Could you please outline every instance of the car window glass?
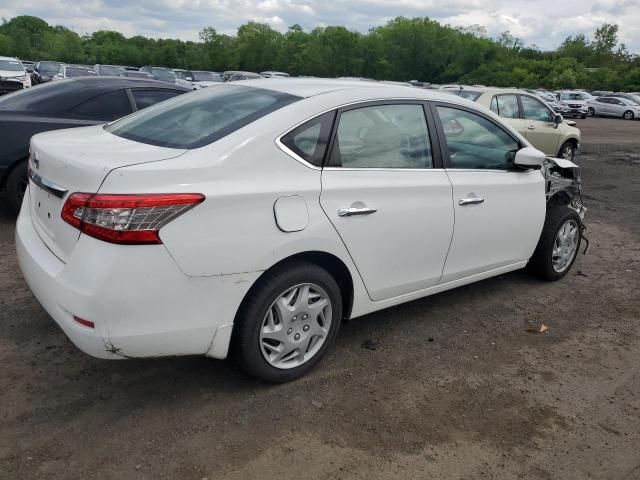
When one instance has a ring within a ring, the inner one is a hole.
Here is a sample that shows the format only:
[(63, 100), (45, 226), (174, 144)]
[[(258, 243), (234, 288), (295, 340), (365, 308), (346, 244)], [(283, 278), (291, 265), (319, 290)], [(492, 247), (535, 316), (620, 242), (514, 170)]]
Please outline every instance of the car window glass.
[(83, 102), (70, 110), (70, 113), (75, 116), (90, 119), (110, 121), (124, 116), (132, 112), (129, 100), (124, 90), (121, 89), (99, 95)]
[(300, 99), (300, 97), (274, 91), (244, 86), (222, 85), (215, 88), (205, 88), (161, 102), (118, 121), (105, 127), (107, 131), (118, 136), (143, 143), (164, 147), (185, 149), (198, 148), (216, 141), (268, 114)]
[(523, 110), (524, 119), (546, 122), (552, 122), (553, 118), (552, 114), (548, 108), (541, 102), (534, 98), (528, 96), (522, 95), (521, 99)]
[(184, 92), (158, 89), (135, 89), (131, 90), (137, 109), (141, 110), (157, 103), (176, 96)]
[(422, 105), (406, 105), (394, 104), (365, 107), (347, 111), (341, 114), (329, 165), (350, 168), (433, 168), (430, 139)]
[(498, 115), (499, 115), (498, 102), (497, 96), (493, 96), (491, 102), (490, 107), (491, 111), (492, 111)]
[(336, 112), (332, 111), (313, 119), (290, 132), (281, 139), (282, 143), (299, 156), (310, 163), (316, 166), (321, 166), (323, 160), (335, 113)]
[(500, 127), (482, 116), (463, 110), (438, 105), (437, 110), (444, 132), (449, 153), (449, 168), (480, 169), (512, 169), (515, 153), (519, 148), (519, 142)]
[(504, 118), (510, 118), (515, 119), (519, 118), (519, 108), (517, 99), (516, 95), (497, 95), (497, 104), (499, 115)]

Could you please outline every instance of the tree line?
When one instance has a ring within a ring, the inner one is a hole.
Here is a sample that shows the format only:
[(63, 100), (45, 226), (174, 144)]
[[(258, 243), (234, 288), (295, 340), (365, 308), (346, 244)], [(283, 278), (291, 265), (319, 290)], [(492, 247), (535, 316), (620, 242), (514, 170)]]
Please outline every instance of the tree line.
[(159, 65), (177, 68), (212, 70), (284, 71), (291, 74), (327, 77), (350, 76), (402, 81), (415, 80), (437, 83), (459, 83), (536, 88), (582, 88), (604, 90), (640, 91), (640, 56), (631, 53), (618, 41), (618, 25), (604, 24), (594, 32), (593, 38), (581, 35), (567, 37), (556, 50), (542, 51), (534, 45), (528, 46), (507, 31), (498, 38), (490, 38), (483, 26), (455, 27), (426, 18), (398, 17), (363, 34), (340, 26), (319, 27), (307, 32), (297, 24), (282, 33), (265, 24), (250, 21), (239, 28), (236, 35), (219, 34), (213, 27), (204, 28), (199, 34), (200, 42), (149, 38), (142, 36), (127, 37), (116, 31), (99, 31), (82, 36), (63, 26), (52, 26), (40, 18), (29, 16), (17, 16), (0, 24), (0, 54), (32, 60), (56, 60), (71, 63), (133, 65)]

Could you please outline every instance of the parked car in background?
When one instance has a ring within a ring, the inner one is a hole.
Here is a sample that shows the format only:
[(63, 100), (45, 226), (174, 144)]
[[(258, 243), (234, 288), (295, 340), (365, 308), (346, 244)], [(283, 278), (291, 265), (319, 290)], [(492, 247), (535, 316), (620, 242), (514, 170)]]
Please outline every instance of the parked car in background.
[(588, 100), (588, 113), (592, 116), (603, 116), (623, 118), (629, 120), (640, 118), (640, 105), (626, 98), (609, 96), (604, 96)]
[(256, 79), (263, 78), (258, 74), (253, 72), (239, 71), (225, 71), (223, 74), (223, 79), (225, 82), (232, 81), (252, 79)]
[(563, 115), (568, 116), (579, 117), (583, 119), (587, 117), (588, 111), (587, 100), (593, 96), (583, 91), (558, 91), (559, 98), (559, 102), (567, 106), (567, 110)]
[(290, 78), (290, 76), (288, 73), (275, 71), (263, 71), (265, 72), (260, 72), (260, 74), (259, 75), (265, 78)]
[(139, 71), (151, 74), (160, 81), (168, 83), (185, 88), (194, 89), (193, 85), (189, 82), (185, 80), (179, 79), (174, 70), (167, 68), (163, 67), (151, 66), (144, 66), (139, 69)]
[(559, 157), (572, 160), (579, 147), (581, 139), (580, 130), (567, 123), (561, 115), (539, 97), (523, 90), (515, 89), (485, 88), (475, 87), (465, 87), (457, 90), (449, 89), (446, 93), (451, 93), (476, 102), (488, 108), (500, 117), (528, 140), (535, 147), (551, 157)]
[(52, 80), (56, 81), (64, 79), (88, 76), (98, 76), (98, 73), (92, 69), (84, 66), (63, 64), (60, 69), (52, 78)]
[(2, 148), (0, 148), (0, 189), (4, 190), (9, 204), (16, 213), (20, 206), (26, 184), (26, 171), (30, 137), (37, 133), (51, 130), (99, 124), (114, 120), (130, 113), (183, 93), (190, 90), (152, 80), (143, 80), (118, 77), (100, 77), (96, 75), (95, 78), (85, 77), (57, 81), (31, 89), (0, 97), (0, 130), (2, 138)]
[(123, 67), (112, 65), (105, 65), (97, 64), (93, 66), (93, 70), (102, 76), (119, 76), (125, 71)]
[(0, 95), (2, 95), (31, 87), (31, 75), (26, 70), (19, 59), (12, 57), (6, 57), (0, 56)]
[(544, 279), (559, 280), (571, 269), (579, 250), (583, 225), (578, 167), (570, 162), (549, 161), (522, 136), (484, 108), (458, 97), (409, 87), (328, 80), (261, 80), (201, 89), (104, 126), (35, 135), (31, 142), (31, 181), (16, 226), (17, 257), (24, 276), (37, 299), (79, 349), (96, 357), (108, 359), (187, 355), (225, 358), (229, 351), (248, 373), (263, 381), (282, 382), (300, 378), (318, 363), (336, 338), (343, 319), (355, 317), (528, 266)]
[(62, 62), (50, 61), (40, 61), (35, 64), (34, 69), (34, 76), (37, 84), (40, 84), (48, 82), (52, 80), (53, 76), (57, 74), (62, 66)]
[(149, 73), (145, 72), (129, 70), (124, 70), (119, 76), (130, 78), (142, 78), (147, 79), (156, 80), (156, 77)]
[(29, 74), (32, 86), (37, 84), (36, 80), (35, 79), (34, 72), (35, 62), (30, 61), (26, 60), (20, 60), (23, 65), (27, 73)]
[(609, 93), (602, 96), (607, 97), (613, 97), (624, 98), (636, 104), (640, 104), (640, 96), (639, 94), (629, 93)]
[(222, 84), (223, 80), (221, 75), (215, 72), (205, 71), (197, 71), (178, 69), (174, 69), (174, 71), (179, 78), (188, 82), (195, 88), (201, 88), (218, 84)]

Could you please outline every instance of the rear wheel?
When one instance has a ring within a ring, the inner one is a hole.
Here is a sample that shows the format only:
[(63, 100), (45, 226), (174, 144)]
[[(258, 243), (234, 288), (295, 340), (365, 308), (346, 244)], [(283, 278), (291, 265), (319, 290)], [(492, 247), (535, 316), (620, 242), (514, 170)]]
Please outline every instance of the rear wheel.
[(250, 375), (265, 382), (280, 383), (296, 379), (304, 375), (317, 364), (337, 335), (342, 317), (342, 302), (339, 286), (327, 271), (312, 263), (306, 262), (297, 262), (277, 268), (265, 274), (248, 294), (237, 315), (232, 345), (233, 353), (241, 367)]
[(559, 150), (558, 157), (568, 160), (573, 161), (575, 154), (576, 149), (575, 144), (571, 141), (566, 141)]
[(565, 205), (550, 205), (547, 214), (540, 239), (528, 266), (534, 273), (547, 280), (552, 281), (558, 280), (566, 275), (575, 261), (581, 243), (582, 235), (581, 219), (576, 211)]
[(5, 185), (6, 196), (9, 205), (12, 211), (17, 214), (19, 212), (28, 183), (27, 170), (27, 161), (22, 161), (13, 168), (7, 178)]
[(626, 111), (623, 115), (624, 119), (629, 120), (633, 120), (634, 118), (634, 113), (631, 111)]

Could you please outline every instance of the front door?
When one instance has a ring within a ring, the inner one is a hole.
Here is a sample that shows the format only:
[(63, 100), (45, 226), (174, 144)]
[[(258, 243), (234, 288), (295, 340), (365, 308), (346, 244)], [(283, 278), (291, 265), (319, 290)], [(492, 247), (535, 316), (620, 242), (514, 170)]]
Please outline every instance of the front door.
[(555, 114), (539, 100), (533, 97), (526, 95), (520, 95), (522, 107), (522, 112), (526, 130), (524, 134), (525, 138), (536, 148), (542, 151), (549, 156), (557, 157), (560, 147), (559, 143), (561, 137), (558, 127), (554, 122)]
[(546, 208), (544, 178), (539, 170), (521, 171), (514, 168), (513, 161), (516, 152), (520, 147), (520, 141), (488, 117), (460, 106), (438, 103), (434, 108), (435, 116), (440, 122), (440, 135), (443, 145), (444, 164), (453, 187), (453, 207), (455, 211), (455, 225), (453, 238), (444, 269), (441, 284), (516, 264), (528, 260), (538, 241), (544, 220)]
[(453, 207), (451, 203), (452, 186), (442, 166), (439, 153), (433, 149), (423, 104), (383, 102), (350, 107), (340, 110), (329, 160), (322, 173), (321, 206), (338, 232), (362, 277), (371, 300), (378, 301), (421, 290), (435, 285), (439, 282), (453, 231)]

